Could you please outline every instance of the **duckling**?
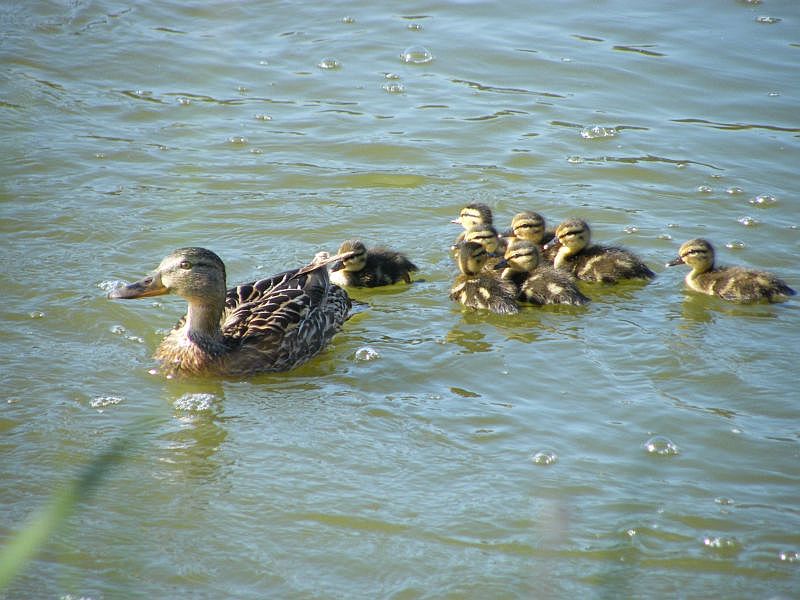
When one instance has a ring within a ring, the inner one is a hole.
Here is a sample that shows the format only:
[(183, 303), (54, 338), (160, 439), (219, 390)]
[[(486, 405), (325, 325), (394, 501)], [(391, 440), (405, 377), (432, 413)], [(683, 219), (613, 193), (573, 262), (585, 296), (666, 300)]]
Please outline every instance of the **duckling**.
[(491, 225), (483, 224), (473, 226), (464, 232), (463, 241), (469, 241), (481, 243), (488, 253), (487, 268), (492, 269), (497, 263), (505, 251), (505, 247), (506, 241), (500, 238), (496, 229)]
[(476, 202), (468, 204), (462, 208), (457, 219), (452, 220), (450, 223), (459, 224), (463, 227), (463, 231), (459, 234), (451, 247), (454, 257), (457, 253), (455, 246), (459, 243), (464, 240), (466, 231), (475, 226), (480, 226), (484, 225), (493, 226), (493, 216), (491, 208), (487, 205), (483, 203)]
[(498, 314), (511, 314), (519, 312), (519, 308), (515, 299), (516, 289), (512, 282), (500, 279), (484, 268), (489, 257), (487, 251), (479, 242), (465, 241), (458, 244), (458, 263), (461, 274), (457, 277), (450, 291), (450, 299), (456, 301), (469, 308), (489, 310)]
[(671, 266), (686, 264), (693, 270), (686, 276), (685, 281), (689, 288), (700, 293), (717, 296), (726, 300), (739, 303), (752, 303), (764, 300), (771, 302), (782, 302), (797, 293), (783, 281), (771, 273), (749, 269), (740, 266), (724, 267), (715, 267), (715, 254), (713, 246), (707, 240), (698, 238), (686, 242), (679, 248), (679, 256), (666, 265)]
[(188, 312), (162, 341), (155, 354), (168, 376), (187, 375), (245, 376), (263, 372), (285, 371), (301, 365), (324, 349), (348, 317), (351, 305), (347, 292), (329, 282), (327, 263), (348, 257), (340, 255), (328, 258), (318, 257), (309, 265), (226, 290), (226, 273), (223, 261), (212, 251), (197, 247), (178, 248), (164, 258), (152, 275), (108, 293), (109, 299), (131, 299), (175, 293), (188, 301)]
[(384, 248), (373, 248), (368, 250), (360, 240), (346, 240), (339, 247), (338, 254), (352, 254), (349, 258), (334, 262), (330, 268), (330, 277), (333, 284), (348, 287), (375, 287), (388, 285), (403, 281), (407, 283), (412, 283), (410, 273), (418, 270), (417, 266), (413, 263), (402, 253)]
[(544, 217), (538, 213), (530, 211), (524, 211), (516, 214), (512, 219), (510, 235), (518, 239), (529, 241), (537, 245), (542, 255), (542, 259), (552, 264), (554, 261), (557, 249), (553, 247), (544, 252), (544, 246), (554, 238), (554, 232), (546, 230)]
[(554, 262), (555, 267), (572, 272), (579, 280), (613, 283), (626, 279), (652, 279), (656, 275), (636, 255), (623, 248), (590, 244), (590, 228), (585, 221), (578, 219), (571, 219), (561, 223), (556, 229), (554, 238), (544, 248), (559, 247)]
[(498, 267), (503, 269), (501, 277), (514, 283), (518, 291), (518, 300), (538, 305), (557, 304), (584, 305), (591, 300), (578, 290), (576, 279), (569, 273), (541, 263), (540, 251), (537, 245), (527, 240), (515, 239), (509, 245), (505, 253), (504, 259)]

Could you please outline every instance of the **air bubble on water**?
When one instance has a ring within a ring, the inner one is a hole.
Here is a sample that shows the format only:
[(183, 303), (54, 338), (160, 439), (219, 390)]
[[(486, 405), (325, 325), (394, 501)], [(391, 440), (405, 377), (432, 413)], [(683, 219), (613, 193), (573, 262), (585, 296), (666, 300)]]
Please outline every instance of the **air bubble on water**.
[(115, 396), (102, 396), (94, 398), (90, 401), (90, 407), (97, 409), (101, 409), (109, 406), (116, 405), (122, 402), (122, 398)]
[(45, 317), (46, 313), (42, 311), (38, 310), (34, 310), (34, 311), (29, 312), (29, 317), (32, 319), (40, 319)]
[(428, 49), (423, 46), (412, 46), (407, 48), (406, 48), (400, 56), (401, 62), (412, 64), (425, 64), (430, 63), (433, 59), (433, 55)]
[(780, 22), (781, 20), (780, 18), (767, 16), (760, 16), (755, 19), (756, 23), (767, 24), (774, 24)]
[(399, 74), (391, 72), (388, 72), (384, 73), (384, 78), (388, 80), (398, 80), (402, 77)]
[(681, 226), (677, 223), (668, 223), (667, 226), (669, 228), (678, 228)]
[(423, 27), (422, 26), (421, 24), (417, 23), (412, 23), (408, 24), (407, 29), (413, 31), (421, 31)]
[(177, 98), (177, 103), (180, 105), (187, 105), (191, 104), (191, 99), (182, 96)]
[(352, 24), (356, 22), (355, 18), (351, 16), (346, 16), (342, 17), (341, 22), (345, 24)]
[(743, 189), (739, 187), (731, 187), (727, 189), (726, 188), (726, 193), (730, 195), (735, 195), (744, 193)]
[(788, 562), (796, 562), (800, 561), (800, 554), (796, 551), (781, 551), (778, 556), (781, 561)]
[(227, 141), (231, 144), (236, 145), (246, 145), (248, 142), (247, 138), (246, 138), (242, 136), (233, 136), (227, 139)]
[(181, 396), (174, 401), (173, 405), (176, 409), (181, 410), (195, 412), (200, 412), (210, 410), (216, 398), (215, 394), (207, 393), (188, 393)]
[(539, 451), (532, 455), (531, 460), (534, 464), (542, 466), (549, 466), (554, 464), (558, 461), (558, 457), (556, 453), (552, 451)]
[(248, 151), (252, 154), (259, 155), (263, 153), (263, 150), (259, 148), (252, 148)]
[(778, 202), (777, 198), (771, 195), (767, 194), (760, 194), (748, 201), (751, 205), (763, 208), (774, 206)]
[(698, 186), (697, 191), (701, 193), (709, 193), (713, 192), (713, 188), (711, 186), (705, 185), (700, 185), (702, 186)]
[(743, 241), (739, 240), (733, 240), (725, 244), (725, 247), (732, 250), (739, 250), (745, 248), (745, 244)]
[(256, 120), (265, 121), (271, 121), (272, 119), (273, 118), (269, 115), (263, 114), (256, 114), (255, 117)]
[(733, 499), (726, 497), (718, 497), (714, 499), (715, 503), (716, 503), (723, 506), (731, 506), (735, 503)]
[(633, 234), (638, 232), (639, 228), (635, 225), (631, 225), (624, 228), (624, 232), (628, 234)]
[(368, 346), (364, 346), (356, 350), (354, 354), (354, 359), (359, 362), (366, 362), (376, 360), (380, 357), (380, 353), (376, 350)]
[(652, 437), (645, 442), (643, 446), (647, 453), (661, 456), (675, 456), (679, 454), (679, 449), (670, 439), (664, 436), (657, 435)]
[(341, 68), (341, 63), (337, 60), (333, 58), (323, 58), (317, 65), (318, 68), (326, 70), (333, 70)]
[(399, 94), (404, 93), (406, 88), (402, 83), (398, 82), (387, 82), (382, 85), (381, 88), (388, 93)]
[(110, 332), (116, 335), (124, 335), (126, 332), (125, 328), (121, 325), (114, 325), (110, 327)]
[(102, 152), (99, 152), (94, 154), (95, 158), (100, 159), (104, 159), (106, 158), (106, 154)]
[(759, 225), (761, 223), (756, 219), (749, 216), (745, 216), (738, 219), (738, 222), (742, 225), (747, 227), (751, 227)]
[(743, 548), (741, 544), (736, 538), (730, 537), (704, 536), (703, 543), (705, 547), (724, 557), (732, 557), (740, 553)]
[(580, 132), (580, 136), (585, 139), (599, 139), (616, 137), (618, 134), (617, 130), (613, 128), (608, 128), (600, 126), (584, 127)]
[(105, 280), (98, 283), (97, 287), (102, 290), (108, 292), (112, 291), (127, 284), (127, 283), (121, 280)]
[(778, 97), (780, 96), (780, 92), (774, 91), (768, 92), (768, 97)]
[(572, 156), (567, 157), (567, 162), (571, 164), (580, 164), (584, 162), (584, 160), (581, 156), (574, 155)]
[(269, 65), (269, 61), (265, 60), (259, 60), (258, 63), (261, 66), (267, 66)]
[(657, 236), (657, 239), (662, 240), (669, 241), (673, 239), (673, 238), (671, 235), (667, 234), (661, 234)]

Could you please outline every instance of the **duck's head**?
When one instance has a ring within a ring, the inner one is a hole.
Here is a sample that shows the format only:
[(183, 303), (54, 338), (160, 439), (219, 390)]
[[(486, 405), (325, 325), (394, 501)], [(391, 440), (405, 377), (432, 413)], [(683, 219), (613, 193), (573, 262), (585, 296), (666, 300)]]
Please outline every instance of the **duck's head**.
[(554, 238), (545, 245), (545, 249), (558, 246), (568, 249), (569, 253), (573, 254), (580, 251), (586, 247), (590, 241), (591, 231), (589, 225), (584, 221), (580, 219), (570, 219), (563, 222), (556, 228)]
[(224, 263), (213, 251), (197, 247), (188, 247), (175, 250), (164, 258), (152, 274), (138, 281), (111, 291), (107, 296), (111, 299), (132, 299), (174, 293), (190, 301), (194, 300), (202, 302), (223, 299), (226, 291), (226, 275)]
[(504, 258), (497, 266), (497, 268), (507, 268), (515, 272), (530, 272), (536, 269), (539, 265), (541, 261), (541, 252), (536, 244), (527, 240), (515, 239), (508, 246), (505, 252)]
[(545, 233), (545, 219), (538, 213), (529, 211), (525, 211), (515, 215), (512, 220), (511, 227), (514, 237), (522, 240), (526, 240), (537, 244), (541, 243)]
[(464, 275), (473, 276), (478, 275), (483, 269), (489, 257), (485, 248), (479, 242), (463, 241), (456, 245), (457, 251), (456, 259), (460, 270)]
[(462, 225), (465, 230), (477, 225), (493, 225), (493, 215), (490, 207), (483, 203), (470, 203), (460, 210), (459, 217), (451, 222)]
[(715, 255), (713, 247), (709, 241), (701, 238), (697, 238), (688, 241), (681, 245), (678, 255), (675, 259), (667, 263), (666, 266), (675, 266), (681, 264), (685, 264), (691, 267), (695, 271), (704, 272), (713, 268)]
[(476, 225), (467, 229), (464, 235), (464, 241), (478, 242), (483, 245), (487, 252), (491, 254), (496, 253), (499, 247), (499, 238), (496, 230), (491, 224)]
[(364, 244), (358, 240), (346, 240), (340, 246), (336, 256), (344, 255), (344, 258), (337, 260), (331, 265), (330, 270), (335, 271), (341, 270), (355, 272), (362, 270), (365, 267), (367, 258), (367, 250)]

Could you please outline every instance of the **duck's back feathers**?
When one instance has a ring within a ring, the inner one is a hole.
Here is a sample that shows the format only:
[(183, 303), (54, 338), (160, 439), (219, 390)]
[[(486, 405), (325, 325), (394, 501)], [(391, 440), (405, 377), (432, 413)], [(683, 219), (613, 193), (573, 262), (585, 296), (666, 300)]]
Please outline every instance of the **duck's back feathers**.
[(457, 277), (450, 291), (450, 299), (456, 301), (469, 308), (489, 310), (498, 314), (513, 314), (519, 312), (519, 308), (515, 299), (516, 295), (516, 289), (513, 283), (493, 277), (488, 273), (482, 273), (478, 275), (466, 275), (462, 274)]
[(564, 304), (581, 306), (587, 303), (591, 300), (578, 289), (574, 278), (567, 272), (545, 265), (540, 265), (525, 279), (519, 287), (519, 299), (526, 302), (537, 305)]
[(691, 278), (687, 276), (686, 281), (690, 288), (702, 293), (718, 296), (726, 300), (741, 303), (752, 303), (764, 300), (771, 302), (780, 302), (797, 293), (782, 280), (770, 273), (737, 266), (715, 268), (706, 272), (698, 274)]
[(626, 249), (612, 246), (592, 245), (585, 248), (579, 253), (565, 258), (562, 266), (566, 267), (580, 280), (608, 283), (614, 283), (624, 279), (639, 279), (648, 280), (655, 277), (655, 273), (650, 269), (635, 255)]

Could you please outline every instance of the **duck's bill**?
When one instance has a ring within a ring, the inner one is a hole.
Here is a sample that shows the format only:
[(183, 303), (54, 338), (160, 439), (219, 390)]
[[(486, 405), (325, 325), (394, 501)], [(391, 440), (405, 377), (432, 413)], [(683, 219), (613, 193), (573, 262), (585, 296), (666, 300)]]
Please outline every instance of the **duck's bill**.
[(667, 262), (665, 266), (670, 267), (679, 265), (684, 263), (683, 259), (680, 256), (676, 258), (668, 262)]
[(331, 272), (335, 272), (343, 269), (344, 267), (344, 261), (342, 260), (338, 260), (329, 265), (329, 269)]
[(162, 295), (168, 293), (168, 289), (162, 284), (159, 277), (150, 276), (136, 282), (118, 288), (109, 292), (108, 299), (132, 299)]
[(507, 259), (503, 258), (498, 261), (494, 267), (495, 270), (500, 270), (506, 268), (508, 265)]
[(313, 271), (323, 266), (332, 265), (329, 270), (334, 271), (342, 269), (344, 260), (351, 258), (359, 252), (354, 250), (325, 257), (320, 252), (312, 263), (298, 270), (298, 275)]
[(548, 250), (555, 247), (559, 245), (560, 243), (557, 237), (554, 237), (541, 248), (544, 250)]

